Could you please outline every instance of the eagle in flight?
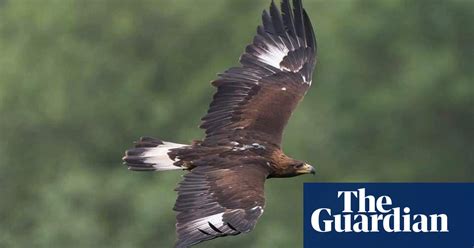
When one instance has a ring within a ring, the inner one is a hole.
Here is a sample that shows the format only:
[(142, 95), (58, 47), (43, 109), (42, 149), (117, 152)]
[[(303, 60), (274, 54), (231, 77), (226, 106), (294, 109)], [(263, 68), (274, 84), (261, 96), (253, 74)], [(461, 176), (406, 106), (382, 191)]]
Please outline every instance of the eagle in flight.
[(259, 26), (252, 43), (248, 45), (240, 59), (240, 66), (231, 68), (219, 75), (212, 83), (217, 89), (207, 113), (202, 119), (201, 128), (205, 130), (205, 138), (187, 145), (168, 142), (153, 138), (143, 137), (135, 143), (135, 147), (126, 151), (123, 161), (131, 171), (147, 171), (184, 170), (188, 171), (176, 189), (178, 195), (174, 208), (177, 213), (176, 231), (177, 235), (176, 248), (188, 247), (207, 240), (252, 231), (264, 210), (265, 203), (264, 192), (264, 182), (270, 178), (282, 178), (315, 173), (314, 168), (308, 164), (285, 155), (281, 149), (282, 132), (293, 111), (310, 87), (316, 62), (317, 44), (310, 20), (300, 0), (293, 0), (292, 4), (287, 0), (282, 0), (280, 10), (272, 0), (269, 12), (264, 11), (262, 16), (263, 24)]

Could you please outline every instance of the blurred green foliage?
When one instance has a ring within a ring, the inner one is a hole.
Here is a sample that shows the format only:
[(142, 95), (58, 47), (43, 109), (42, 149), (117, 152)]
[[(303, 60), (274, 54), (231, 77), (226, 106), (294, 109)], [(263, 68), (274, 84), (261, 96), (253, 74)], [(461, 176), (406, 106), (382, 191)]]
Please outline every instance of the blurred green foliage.
[[(237, 64), (237, 59), (254, 35), (261, 11), (269, 5), (269, 0), (202, 0), (198, 1), (106, 0), (0, 0), (0, 247), (170, 247), (174, 241), (174, 187), (180, 179), (181, 172), (157, 173), (131, 173), (121, 165), (122, 154), (139, 136), (146, 135), (182, 143), (201, 138), (203, 133), (197, 127), (215, 90), (208, 84), (217, 73)], [(287, 154), (317, 165), (318, 176), (269, 181), (266, 186), (267, 208), (256, 229), (250, 234), (207, 242), (199, 247), (302, 247), (302, 183), (314, 181), (474, 181), (474, 53), (474, 0), (440, 1), (304, 1), (317, 32), (319, 47), (319, 62), (312, 88), (294, 115), (285, 133), (284, 147)]]

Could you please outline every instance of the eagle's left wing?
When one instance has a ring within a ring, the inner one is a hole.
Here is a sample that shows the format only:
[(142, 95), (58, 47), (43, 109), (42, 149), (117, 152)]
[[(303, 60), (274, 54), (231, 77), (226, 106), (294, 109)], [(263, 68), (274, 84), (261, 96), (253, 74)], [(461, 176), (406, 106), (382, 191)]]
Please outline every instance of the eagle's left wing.
[(264, 167), (256, 166), (240, 166), (235, 162), (230, 161), (226, 162), (219, 162), (219, 166), (198, 166), (184, 176), (184, 180), (177, 187), (178, 195), (174, 210), (178, 212), (176, 225), (177, 237), (176, 247), (187, 247), (208, 240), (220, 237), (248, 232), (253, 229), (258, 219), (262, 215), (264, 206), (264, 182), (268, 174)]
[(263, 25), (258, 27), (257, 33), (252, 44), (248, 45), (245, 52), (240, 58), (241, 67), (232, 68), (221, 74), (217, 80), (213, 81), (213, 85), (217, 87), (217, 91), (206, 116), (203, 117), (201, 127), (206, 130), (206, 137), (203, 142), (203, 146), (215, 146), (224, 145), (235, 142), (244, 143), (249, 140), (258, 143), (269, 143), (280, 146), (283, 130), (294, 109), (302, 98), (311, 84), (313, 71), (316, 63), (316, 41), (310, 20), (302, 6), (301, 0), (293, 0), (293, 6), (290, 5), (289, 0), (282, 0), (281, 13), (273, 1), (269, 13), (265, 10), (262, 17)]

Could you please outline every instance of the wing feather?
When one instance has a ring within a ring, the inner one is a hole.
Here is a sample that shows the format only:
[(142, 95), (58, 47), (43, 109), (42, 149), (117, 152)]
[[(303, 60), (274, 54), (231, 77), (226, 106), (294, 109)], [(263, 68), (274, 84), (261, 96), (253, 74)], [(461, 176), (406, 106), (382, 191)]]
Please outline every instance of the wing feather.
[(227, 142), (238, 141), (247, 138), (280, 146), (282, 133), (284, 128), (294, 109), (302, 98), (311, 84), (312, 76), (316, 62), (316, 40), (312, 26), (307, 14), (302, 5), (301, 0), (293, 0), (293, 5), (287, 0), (282, 0), (280, 10), (272, 0), (269, 11), (265, 10), (262, 14), (262, 25), (258, 26), (257, 33), (254, 37), (252, 44), (248, 45), (240, 59), (241, 66), (231, 68), (223, 73), (212, 83), (217, 89), (207, 114), (202, 119), (201, 128), (206, 129), (206, 137), (201, 145), (208, 146), (213, 146)]
[(273, 0), (272, 0), (270, 8), (270, 10), (272, 21), (273, 26), (276, 34), (280, 36), (285, 36), (286, 34), (286, 32), (283, 23), (282, 17), (279, 10)]
[(268, 171), (258, 166), (249, 166), (241, 167), (231, 161), (220, 158), (206, 166), (200, 166), (195, 168), (189, 173), (184, 176), (184, 180), (177, 186), (178, 196), (174, 209), (178, 212), (176, 228), (178, 237), (176, 247), (187, 247), (211, 239), (248, 232), (253, 229), (264, 208), (264, 181), (268, 175)]

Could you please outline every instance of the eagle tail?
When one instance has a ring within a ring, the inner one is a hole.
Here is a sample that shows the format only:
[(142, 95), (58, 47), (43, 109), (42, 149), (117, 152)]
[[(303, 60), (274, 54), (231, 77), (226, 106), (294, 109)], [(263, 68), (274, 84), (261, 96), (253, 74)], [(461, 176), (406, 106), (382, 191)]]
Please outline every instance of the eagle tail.
[(138, 171), (158, 171), (177, 170), (182, 169), (181, 167), (173, 164), (177, 161), (174, 157), (170, 156), (170, 152), (174, 149), (188, 146), (186, 145), (163, 141), (161, 140), (149, 137), (143, 137), (139, 139), (141, 140), (135, 142), (135, 147), (130, 149), (125, 152), (125, 155), (122, 159), (124, 164), (128, 166), (129, 170)]

